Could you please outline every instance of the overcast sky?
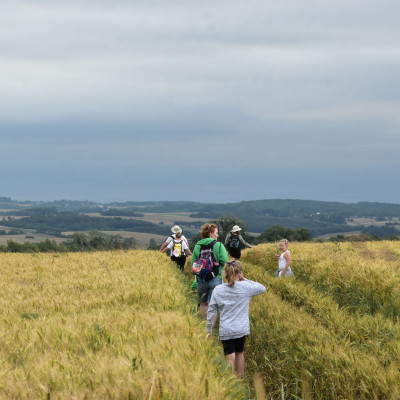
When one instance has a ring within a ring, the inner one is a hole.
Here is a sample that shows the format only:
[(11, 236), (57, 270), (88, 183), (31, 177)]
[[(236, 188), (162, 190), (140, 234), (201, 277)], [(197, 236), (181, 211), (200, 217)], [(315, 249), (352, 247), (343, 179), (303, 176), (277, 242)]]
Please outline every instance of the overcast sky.
[(93, 201), (190, 200), (205, 202), (234, 202), (244, 200), (283, 198), (354, 202), (363, 201), (400, 202), (399, 168), (400, 132), (400, 2), (396, 0), (282, 0), (122, 1), (85, 0), (15, 1), (2, 3), (0, 17), (0, 114), (1, 174), (0, 195), (19, 200), (89, 200)]

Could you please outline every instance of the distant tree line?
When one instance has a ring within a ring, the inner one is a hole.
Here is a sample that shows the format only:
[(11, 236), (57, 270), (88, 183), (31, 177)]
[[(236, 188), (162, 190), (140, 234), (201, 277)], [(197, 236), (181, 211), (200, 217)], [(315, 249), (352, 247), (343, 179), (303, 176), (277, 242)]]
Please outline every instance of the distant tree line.
[(120, 216), (139, 217), (144, 217), (144, 214), (127, 209), (119, 209), (111, 208), (101, 212), (101, 215), (104, 216)]
[(137, 248), (137, 244), (133, 238), (124, 239), (119, 235), (106, 235), (101, 232), (93, 231), (87, 234), (80, 232), (76, 232), (69, 237), (66, 241), (59, 244), (54, 240), (47, 239), (37, 243), (26, 242), (21, 244), (9, 239), (6, 245), (0, 245), (0, 252), (23, 253), (52, 252), (70, 252), (91, 251), (114, 250), (132, 249)]
[[(394, 226), (397, 222), (393, 218), (400, 216), (400, 204), (366, 203), (349, 204), (333, 202), (323, 202), (300, 200), (260, 200), (226, 204), (206, 204), (190, 202), (141, 202), (113, 203), (101, 206), (88, 202), (72, 202), (66, 201), (42, 203), (36, 206), (28, 207), (4, 217), (3, 225), (10, 227), (15, 234), (23, 229), (31, 229), (39, 233), (44, 233), (63, 238), (63, 231), (131, 231), (170, 236), (170, 226), (163, 223), (156, 224), (146, 221), (123, 218), (128, 216), (133, 217), (144, 216), (143, 212), (155, 212), (192, 211), (191, 217), (206, 218), (211, 221), (217, 221), (220, 225), (220, 240), (224, 240), (232, 221), (221, 221), (221, 215), (235, 217), (243, 228), (242, 235), (248, 243), (258, 243), (258, 240), (269, 241), (282, 234), (282, 229), (286, 229), (284, 236), (298, 240), (308, 240), (308, 234), (314, 237), (324, 235), (357, 231), (374, 236), (385, 237), (398, 236), (399, 232)], [(346, 222), (355, 217), (374, 217), (378, 221), (387, 221), (384, 227), (349, 226)], [(182, 226), (188, 239), (193, 235), (193, 231), (201, 228), (203, 221), (194, 220), (174, 221), (174, 224)], [(96, 211), (103, 217), (96, 217), (69, 211), (60, 212), (60, 208)], [(257, 240), (246, 232), (262, 233)], [(3, 229), (0, 233), (4, 235), (7, 230)]]
[[(312, 236), (306, 228), (300, 228), (292, 229), (277, 225), (270, 227), (260, 235), (255, 237), (255, 236), (249, 234), (247, 226), (241, 219), (233, 215), (226, 215), (210, 221), (210, 223), (214, 223), (218, 226), (219, 238), (220, 242), (224, 243), (226, 237), (230, 232), (234, 225), (238, 225), (241, 229), (240, 233), (244, 240), (249, 243), (254, 245), (267, 242), (275, 242), (285, 238), (291, 241), (303, 242), (313, 240)], [(201, 237), (200, 233), (191, 238), (191, 247), (192, 249)]]
[(204, 223), (204, 221), (198, 221), (194, 220), (192, 221), (174, 221), (173, 223), (174, 225), (185, 226), (190, 227), (196, 229), (200, 229)]
[(92, 230), (107, 231), (125, 230), (130, 231), (166, 235), (170, 234), (170, 228), (159, 224), (154, 224), (150, 222), (131, 219), (127, 219), (116, 217), (105, 218), (101, 217), (96, 217), (68, 212), (57, 213), (52, 214), (40, 215), (34, 215), (18, 219), (9, 217), (5, 225), (16, 228), (25, 229), (33, 229), (40, 233), (44, 233), (59, 237), (63, 237), (61, 232), (66, 231), (90, 231)]
[(313, 240), (312, 236), (309, 231), (305, 228), (298, 228), (294, 229), (286, 228), (280, 225), (276, 225), (269, 228), (264, 232), (260, 235), (256, 237), (254, 241), (256, 244), (266, 242), (276, 242), (284, 238), (290, 241), (302, 242), (309, 241)]
[(365, 234), (379, 237), (383, 239), (394, 238), (399, 236), (400, 234), (399, 230), (398, 230), (392, 226), (384, 225), (386, 226), (376, 226), (370, 225), (372, 226), (368, 226), (362, 230), (362, 233)]
[(16, 229), (11, 229), (8, 231), (4, 230), (0, 230), (0, 235), (20, 235), (26, 233), (22, 230)]
[[(298, 242), (313, 241), (313, 237), (307, 228), (298, 228), (292, 229), (279, 225), (275, 225), (270, 227), (258, 236), (249, 235), (247, 231), (247, 225), (239, 218), (233, 215), (228, 216), (223, 216), (208, 222), (217, 224), (219, 231), (219, 241), (224, 242), (227, 235), (234, 225), (239, 225), (242, 229), (241, 234), (245, 241), (254, 245), (269, 242), (276, 242), (283, 238)], [(392, 226), (385, 225), (380, 227), (374, 226), (369, 226), (363, 229), (360, 235), (355, 235), (347, 236), (342, 234), (331, 237), (329, 241), (363, 241), (386, 240), (399, 240), (400, 232)], [(201, 238), (200, 232), (191, 238), (191, 249)], [(318, 241), (326, 241), (322, 239)]]
[[(353, 235), (345, 235), (341, 234), (330, 237), (329, 240), (331, 242), (361, 242), (378, 241), (387, 240), (394, 241), (398, 241), (399, 237), (398, 236), (394, 236), (382, 237), (376, 235), (372, 235), (367, 233), (361, 233), (363, 234)], [(326, 240), (322, 240), (320, 241), (324, 241)]]

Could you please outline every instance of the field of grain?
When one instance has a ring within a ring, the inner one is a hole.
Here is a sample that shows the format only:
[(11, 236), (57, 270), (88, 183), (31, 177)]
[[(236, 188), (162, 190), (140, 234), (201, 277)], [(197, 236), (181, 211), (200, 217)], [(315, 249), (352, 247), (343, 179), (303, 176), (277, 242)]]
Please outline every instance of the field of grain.
[(0, 356), (2, 364), (0, 375), (0, 399), (207, 399), (245, 399), (244, 390), (227, 367), (219, 346), (206, 338), (204, 324), (196, 316), (197, 306), (188, 295), (188, 286), (182, 275), (163, 253), (136, 250), (112, 252), (57, 254), (2, 254), (0, 258), (0, 335), (1, 339)]
[(386, 241), (366, 243), (294, 243), (289, 246), (294, 260), (292, 266), (296, 278), (279, 279), (275, 277), (277, 262), (274, 256), (278, 251), (277, 245), (261, 245), (245, 251), (242, 258), (246, 277), (263, 283), (267, 289), (267, 294), (254, 299), (251, 308), (252, 331), (247, 345), (248, 374), (261, 373), (267, 393), (273, 398), (280, 399), (400, 399), (400, 325), (399, 321), (400, 299), (400, 243)]
[[(251, 333), (246, 343), (246, 380), (240, 384), (226, 366), (219, 343), (205, 338), (205, 324), (197, 318), (197, 306), (190, 292), (187, 277), (191, 277), (187, 267), (184, 277), (164, 254), (144, 250), (88, 253), (50, 254), (2, 254), (0, 261), (0, 288), (1, 346), (0, 398), (11, 399), (256, 399), (290, 400), (297, 399), (399, 400), (400, 396), (400, 243), (386, 241), (365, 243), (290, 243), (296, 278), (279, 279), (275, 277), (277, 244), (263, 244), (244, 251), (242, 258), (245, 276), (264, 284), (268, 292), (253, 299), (250, 308)], [(264, 386), (266, 395), (257, 397), (251, 386), (256, 375), (261, 377), (259, 387)]]

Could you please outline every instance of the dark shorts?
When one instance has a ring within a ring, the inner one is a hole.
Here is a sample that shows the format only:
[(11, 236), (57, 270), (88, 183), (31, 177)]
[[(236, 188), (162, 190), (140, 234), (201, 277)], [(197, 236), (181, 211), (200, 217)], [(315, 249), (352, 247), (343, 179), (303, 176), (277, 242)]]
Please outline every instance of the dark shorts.
[(232, 258), (240, 259), (241, 257), (241, 250), (240, 246), (239, 248), (229, 248), (228, 246), (228, 251)]
[(243, 352), (245, 343), (246, 335), (242, 337), (233, 339), (225, 340), (221, 340), (222, 344), (223, 344), (224, 352), (225, 356), (236, 352)]
[(176, 256), (171, 256), (171, 260), (177, 263), (177, 264), (181, 270), (183, 270), (186, 262), (186, 256), (174, 257)]

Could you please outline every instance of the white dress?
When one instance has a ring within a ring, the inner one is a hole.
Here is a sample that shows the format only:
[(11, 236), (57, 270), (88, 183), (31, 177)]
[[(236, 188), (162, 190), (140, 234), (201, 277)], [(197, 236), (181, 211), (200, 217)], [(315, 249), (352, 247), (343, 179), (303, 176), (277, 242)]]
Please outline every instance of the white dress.
[[(287, 262), (286, 257), (285, 259), (284, 255), (287, 251), (290, 255), (290, 251), (288, 250), (287, 250), (280, 255), (279, 260), (277, 275), (279, 277), (281, 277), (282, 272), (286, 266)], [(294, 277), (294, 275), (290, 267), (290, 265), (285, 272), (284, 278), (285, 277)]]

